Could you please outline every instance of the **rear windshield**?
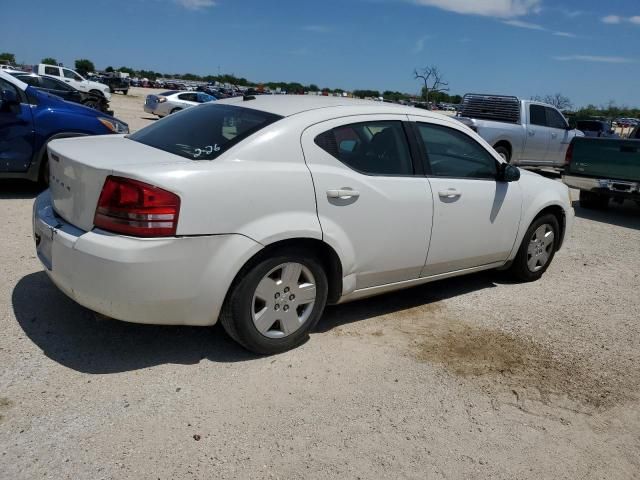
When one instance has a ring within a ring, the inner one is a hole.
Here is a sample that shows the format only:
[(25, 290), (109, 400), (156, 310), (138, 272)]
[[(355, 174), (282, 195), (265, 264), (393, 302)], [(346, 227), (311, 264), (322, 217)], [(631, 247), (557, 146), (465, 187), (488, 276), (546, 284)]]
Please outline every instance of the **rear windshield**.
[(159, 96), (167, 96), (172, 95), (176, 93), (178, 93), (178, 91), (174, 90), (172, 91), (167, 91), (157, 94)]
[(149, 146), (193, 160), (210, 160), (214, 159), (240, 141), (283, 117), (269, 113), (230, 105), (214, 104), (206, 104), (201, 106), (193, 107), (168, 117), (133, 134), (127, 138)]

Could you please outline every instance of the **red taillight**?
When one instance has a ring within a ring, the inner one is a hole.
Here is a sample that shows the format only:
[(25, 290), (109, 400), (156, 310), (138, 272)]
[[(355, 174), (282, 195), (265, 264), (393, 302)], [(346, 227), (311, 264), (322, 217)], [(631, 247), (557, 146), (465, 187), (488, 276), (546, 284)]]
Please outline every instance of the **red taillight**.
[(571, 142), (568, 147), (566, 152), (564, 165), (568, 167), (572, 161), (574, 144), (575, 143)]
[(154, 186), (139, 181), (117, 176), (109, 176), (106, 180), (99, 198), (94, 219), (94, 226), (111, 232), (140, 237), (152, 237), (175, 236), (177, 227), (180, 204), (180, 198), (175, 194)]

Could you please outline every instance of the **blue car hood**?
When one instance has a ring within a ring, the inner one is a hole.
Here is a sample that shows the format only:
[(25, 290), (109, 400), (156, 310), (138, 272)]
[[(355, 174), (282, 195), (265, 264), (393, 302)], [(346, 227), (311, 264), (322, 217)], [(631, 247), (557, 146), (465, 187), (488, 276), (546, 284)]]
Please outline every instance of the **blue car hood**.
[(60, 97), (37, 89), (30, 86), (25, 90), (30, 95), (36, 97), (40, 106), (55, 109), (64, 109), (65, 111), (88, 116), (94, 118), (100, 117), (115, 118), (109, 115), (91, 108), (75, 103), (66, 101)]

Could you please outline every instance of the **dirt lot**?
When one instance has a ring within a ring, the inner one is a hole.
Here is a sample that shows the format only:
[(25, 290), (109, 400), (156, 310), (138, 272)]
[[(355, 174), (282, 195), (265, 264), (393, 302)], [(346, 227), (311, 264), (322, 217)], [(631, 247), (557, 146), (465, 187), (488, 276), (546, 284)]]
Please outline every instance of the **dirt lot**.
[[(24, 183), (0, 182), (0, 201), (3, 226), (0, 238), (0, 479), (46, 479), (377, 478), (623, 479), (640, 478), (640, 212), (636, 205), (613, 206), (608, 212), (577, 211), (575, 230), (543, 279), (533, 284), (513, 284), (496, 272), (454, 279), (329, 309), (310, 341), (292, 352), (267, 358), (251, 356), (231, 342), (221, 329), (142, 326), (101, 319), (66, 298), (49, 282), (35, 256), (29, 220), (35, 189)], [(149, 121), (141, 109), (143, 95), (133, 91), (130, 97), (114, 96), (115, 114), (137, 128)]]

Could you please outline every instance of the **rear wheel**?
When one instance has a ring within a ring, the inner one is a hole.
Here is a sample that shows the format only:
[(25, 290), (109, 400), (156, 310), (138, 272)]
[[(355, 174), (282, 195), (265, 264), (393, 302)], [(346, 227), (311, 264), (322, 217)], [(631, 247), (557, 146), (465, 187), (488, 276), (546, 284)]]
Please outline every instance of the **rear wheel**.
[(510, 153), (508, 149), (504, 146), (501, 145), (494, 147), (495, 151), (507, 162), (510, 162)]
[(308, 338), (308, 333), (316, 324), (322, 315), (327, 299), (328, 285), (326, 275), (319, 261), (304, 252), (286, 254), (282, 253), (261, 261), (242, 274), (239, 280), (233, 285), (222, 312), (220, 320), (227, 333), (245, 348), (258, 354), (273, 354), (285, 351), (300, 345)]
[(173, 114), (177, 112), (183, 110), (180, 108), (175, 108), (171, 110), (170, 113), (171, 114)]
[(579, 196), (579, 200), (581, 208), (590, 209), (604, 209), (608, 207), (609, 202), (609, 198), (608, 196), (592, 192), (584, 191), (581, 190)]
[(538, 280), (544, 273), (551, 263), (555, 254), (558, 245), (560, 229), (557, 218), (554, 215), (548, 214), (539, 217), (531, 224), (524, 237), (521, 245), (514, 261), (511, 267), (511, 273), (517, 280), (528, 282)]
[(128, 90), (124, 90), (121, 92), (125, 95), (128, 95)]

